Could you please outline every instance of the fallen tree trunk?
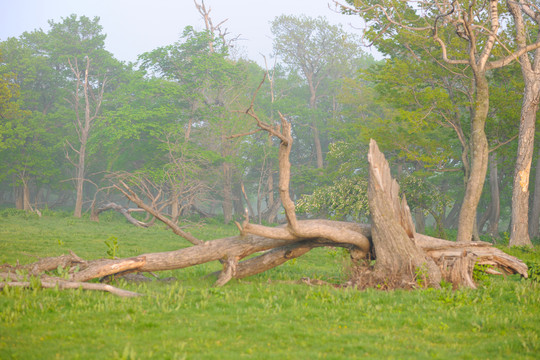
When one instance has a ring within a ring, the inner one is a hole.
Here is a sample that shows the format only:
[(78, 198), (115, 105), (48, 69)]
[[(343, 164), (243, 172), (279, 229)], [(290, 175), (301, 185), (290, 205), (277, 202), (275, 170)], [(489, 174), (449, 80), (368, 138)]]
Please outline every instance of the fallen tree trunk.
[(79, 281), (72, 281), (56, 277), (46, 276), (36, 277), (29, 280), (22, 276), (11, 273), (0, 273), (0, 279), (4, 280), (0, 284), (0, 290), (7, 286), (16, 287), (32, 288), (36, 287), (66, 289), (79, 289), (110, 292), (115, 295), (123, 297), (132, 297), (141, 296), (141, 294), (122, 289), (106, 284), (81, 282)]
[[(527, 278), (527, 267), (521, 260), (508, 255), (486, 243), (456, 243), (416, 233), (410, 212), (405, 199), (399, 199), (399, 185), (391, 178), (388, 164), (374, 141), (370, 143), (369, 163), (370, 171), (368, 198), (372, 219), (371, 225), (324, 220), (297, 220), (295, 212), (295, 206), (289, 194), (290, 170), (289, 156), (293, 140), (290, 125), (280, 112), (281, 124), (272, 126), (261, 121), (253, 111), (253, 101), (247, 113), (256, 120), (258, 127), (280, 140), (279, 153), (279, 193), (288, 224), (274, 228), (249, 223), (249, 217), (239, 227), (241, 235), (204, 242), (181, 229), (176, 223), (143, 202), (127, 184), (121, 181), (115, 188), (140, 207), (167, 225), (178, 235), (191, 242), (194, 246), (173, 251), (142, 254), (136, 258), (86, 261), (73, 254), (41, 260), (34, 264), (19, 266), (3, 265), (0, 269), (0, 279), (10, 286), (28, 286), (28, 281), (17, 276), (17, 271), (23, 269), (35, 276), (39, 276), (42, 286), (80, 287), (91, 290), (113, 291), (108, 287), (99, 287), (85, 282), (92, 279), (126, 274), (132, 272), (153, 272), (183, 268), (213, 261), (220, 261), (224, 268), (218, 274), (217, 286), (221, 286), (234, 278), (241, 278), (263, 272), (304, 254), (314, 248), (324, 246), (339, 246), (347, 249), (356, 263), (362, 260), (375, 260), (375, 266), (357, 274), (367, 277), (370, 284), (390, 283), (390, 287), (415, 287), (420, 285), (419, 276), (425, 277), (421, 283), (437, 287), (443, 278), (457, 286), (475, 287), (472, 275), (475, 262), (499, 268), (505, 273), (517, 273)], [(50, 276), (43, 273), (60, 267), (68, 269), (68, 280)], [(356, 277), (350, 280), (351, 285), (359, 285), (364, 279)], [(240, 260), (259, 252), (264, 253), (244, 261)], [(127, 293), (115, 292), (120, 296), (134, 296)]]
[[(252, 254), (263, 251), (261, 255), (237, 263), (235, 270), (229, 278), (242, 278), (263, 272), (304, 254), (314, 248), (325, 246), (340, 246), (348, 249), (356, 260), (364, 259), (366, 254), (354, 245), (334, 242), (323, 238), (298, 241), (272, 239), (253, 235), (246, 235), (218, 239), (194, 246), (169, 252), (143, 254), (135, 258), (113, 260), (105, 259), (86, 261), (73, 254), (58, 257), (43, 259), (33, 264), (22, 266), (5, 266), (0, 275), (0, 280), (14, 279), (17, 270), (26, 269), (36, 276), (46, 271), (55, 270), (59, 266), (69, 268), (71, 273), (68, 280), (54, 278), (58, 280), (81, 283), (85, 281), (110, 275), (121, 275), (131, 272), (152, 272), (184, 268), (221, 259), (231, 259), (240, 260)], [(434, 238), (416, 233), (416, 246), (420, 249), (433, 261), (441, 266), (447, 266), (451, 260), (463, 257), (464, 252), (474, 257), (476, 263), (493, 266), (509, 274), (519, 274), (527, 278), (527, 267), (522, 261), (503, 252), (487, 243), (460, 243)], [(350, 223), (336, 222), (325, 220), (326, 225), (330, 227), (334, 222), (338, 228), (356, 229), (369, 239), (371, 238), (371, 229), (369, 225)], [(454, 275), (448, 275), (448, 281), (452, 280)], [(79, 272), (73, 271), (79, 266)]]

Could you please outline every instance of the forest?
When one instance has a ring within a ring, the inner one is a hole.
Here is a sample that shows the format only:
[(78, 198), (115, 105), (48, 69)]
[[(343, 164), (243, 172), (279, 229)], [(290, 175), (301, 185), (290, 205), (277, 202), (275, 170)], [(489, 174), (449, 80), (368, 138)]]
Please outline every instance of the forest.
[[(105, 49), (106, 33), (98, 19), (75, 15), (49, 22), (50, 30), (33, 30), (0, 42), (0, 205), (36, 213), (57, 209), (71, 212), (74, 218), (88, 217), (96, 222), (107, 209), (120, 212), (135, 226), (148, 227), (160, 220), (197, 247), (201, 242), (182, 230), (178, 223), (216, 217), (226, 224), (236, 222), (242, 236), (249, 234), (277, 239), (279, 243), (259, 247), (252, 252), (289, 245), (291, 240), (329, 239), (365, 256), (373, 245), (379, 265), (385, 250), (361, 230), (343, 224), (370, 223), (380, 238), (396, 237), (380, 232), (392, 226), (377, 224), (377, 211), (390, 205), (376, 200), (379, 193), (392, 193), (391, 204), (406, 196), (402, 210), (393, 207), (410, 239), (431, 229), (437, 238), (448, 239), (447, 232), (456, 229), (458, 243), (478, 242), (487, 233), (491, 242), (509, 241), (509, 245), (530, 246), (540, 233), (540, 153), (535, 147), (535, 126), (540, 94), (540, 8), (532, 1), (423, 2), (359, 1), (333, 2), (340, 11), (364, 19), (367, 27), (363, 33), (328, 23), (327, 19), (283, 15), (272, 20), (274, 55), (261, 65), (242, 57), (236, 49), (236, 38), (222, 27), (203, 3), (194, 3), (204, 20), (205, 31), (188, 25), (175, 43), (140, 54), (136, 63), (121, 62)], [(236, 273), (240, 255), (219, 254), (225, 272)], [(378, 61), (362, 50), (367, 41), (385, 57)], [(425, 259), (408, 247), (409, 257)], [(388, 176), (373, 170), (388, 167)], [(382, 188), (373, 189), (374, 175)], [(400, 268), (395, 258), (386, 265)], [(390, 182), (397, 179), (399, 194)]]

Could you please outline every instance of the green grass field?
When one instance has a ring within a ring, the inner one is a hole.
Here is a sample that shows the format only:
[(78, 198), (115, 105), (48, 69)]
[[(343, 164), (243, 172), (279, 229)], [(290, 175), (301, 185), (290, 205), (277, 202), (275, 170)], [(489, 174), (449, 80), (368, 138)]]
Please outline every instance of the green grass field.
[[(232, 281), (222, 288), (212, 288), (214, 279), (203, 276), (220, 268), (219, 264), (206, 264), (186, 269), (159, 273), (160, 278), (175, 277), (178, 281), (135, 284), (118, 281), (116, 286), (146, 294), (138, 298), (122, 298), (106, 293), (77, 290), (69, 291), (11, 288), (0, 289), (0, 359), (233, 359), (242, 358), (265, 359), (344, 359), (367, 358), (394, 359), (540, 359), (540, 286), (538, 282), (511, 277), (487, 277), (478, 290), (427, 290), (385, 292), (374, 290), (335, 289), (329, 286), (310, 287), (297, 281), (302, 277), (317, 278), (336, 283), (346, 280), (348, 261), (341, 250), (317, 249), (304, 256), (265, 273), (239, 281)], [(91, 259), (106, 257), (114, 238), (118, 242), (117, 255), (123, 257), (149, 252), (173, 250), (190, 245), (160, 224), (148, 229), (135, 228), (113, 213), (105, 213), (100, 223), (51, 212), (41, 218), (0, 211), (0, 263), (29, 263), (40, 257), (61, 255), (71, 249), (81, 257)], [(213, 223), (203, 227), (190, 227), (188, 231), (205, 240), (237, 234), (236, 227)], [(512, 249), (514, 254), (537, 262), (540, 258), (538, 246), (535, 251)]]

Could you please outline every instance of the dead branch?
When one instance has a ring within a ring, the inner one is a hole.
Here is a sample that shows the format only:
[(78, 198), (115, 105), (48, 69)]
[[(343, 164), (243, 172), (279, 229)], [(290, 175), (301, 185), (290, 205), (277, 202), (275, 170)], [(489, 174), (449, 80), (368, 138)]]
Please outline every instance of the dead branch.
[(168, 226), (169, 226), (174, 233), (182, 237), (190, 242), (195, 245), (202, 244), (203, 242), (192, 235), (184, 231), (175, 223), (166, 217), (158, 211), (144, 203), (132, 189), (124, 182), (120, 181), (120, 186), (115, 184), (115, 188), (119, 190), (125, 196), (139, 207), (151, 214), (159, 220), (163, 222)]
[(109, 202), (99, 207), (99, 208), (92, 212), (92, 216), (93, 220), (97, 221), (100, 213), (110, 210), (113, 210), (121, 214), (125, 217), (128, 222), (138, 227), (142, 227), (146, 228), (152, 226), (154, 222), (155, 217), (148, 223), (143, 222), (136, 219), (131, 215), (131, 212), (140, 211), (145, 211), (142, 209), (130, 209), (115, 203)]

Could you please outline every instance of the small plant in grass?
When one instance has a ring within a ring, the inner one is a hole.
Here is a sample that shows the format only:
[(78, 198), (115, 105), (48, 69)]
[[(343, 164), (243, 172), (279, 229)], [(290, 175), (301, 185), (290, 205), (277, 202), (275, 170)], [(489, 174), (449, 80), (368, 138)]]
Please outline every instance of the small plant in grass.
[(58, 277), (65, 279), (68, 279), (69, 277), (69, 268), (64, 268), (60, 265), (59, 265), (56, 270)]
[(422, 288), (426, 287), (428, 283), (428, 271), (427, 267), (425, 263), (422, 264), (422, 265), (416, 268), (414, 273), (415, 275), (415, 280), (418, 286)]
[(104, 242), (107, 247), (107, 252), (108, 258), (113, 259), (117, 258), (119, 247), (118, 241), (117, 237), (113, 236), (111, 236), (106, 240)]
[(528, 266), (528, 278), (532, 281), (540, 282), (540, 262), (534, 261), (526, 261), (526, 265)]
[(502, 245), (508, 245), (509, 243), (510, 236), (508, 232), (504, 232), (501, 234), (500, 241), (498, 243)]
[(493, 266), (487, 265), (482, 265), (477, 263), (474, 265), (473, 274), (473, 280), (476, 282), (480, 282), (486, 285), (488, 284), (490, 278), (486, 271)]

